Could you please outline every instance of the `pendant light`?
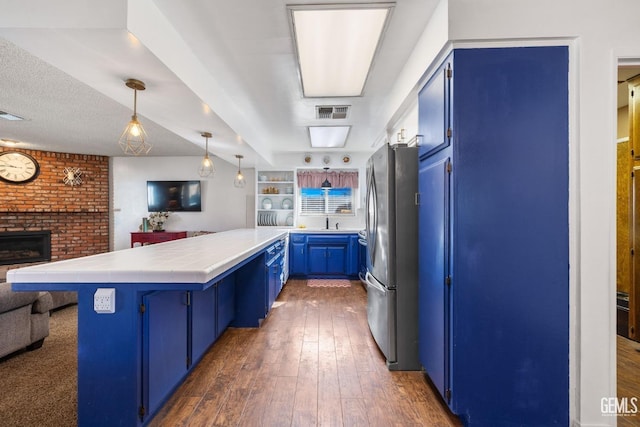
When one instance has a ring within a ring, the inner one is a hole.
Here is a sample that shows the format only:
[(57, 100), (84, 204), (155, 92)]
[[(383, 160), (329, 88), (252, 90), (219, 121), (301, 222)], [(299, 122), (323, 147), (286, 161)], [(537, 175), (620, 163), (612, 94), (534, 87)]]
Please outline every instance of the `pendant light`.
[(329, 168), (328, 167), (324, 167), (325, 173), (325, 179), (321, 186), (322, 189), (330, 189), (332, 186), (328, 179), (328, 172)]
[(209, 157), (208, 144), (208, 139), (213, 135), (209, 132), (201, 132), (201, 136), (205, 138), (205, 154), (202, 161), (198, 172), (201, 177), (207, 177), (215, 173), (215, 168), (213, 162)]
[(234, 180), (234, 186), (238, 188), (244, 188), (246, 184), (246, 180), (241, 171), (240, 163), (242, 158), (243, 158), (243, 155), (235, 155), (235, 156), (238, 160), (238, 171), (235, 179)]
[(133, 155), (147, 154), (150, 150), (151, 146), (147, 141), (147, 135), (142, 125), (137, 118), (137, 91), (141, 91), (145, 90), (145, 84), (141, 81), (134, 79), (129, 79), (125, 81), (126, 86), (134, 90), (134, 103), (133, 114), (131, 120), (126, 127), (119, 139), (119, 144), (125, 153)]

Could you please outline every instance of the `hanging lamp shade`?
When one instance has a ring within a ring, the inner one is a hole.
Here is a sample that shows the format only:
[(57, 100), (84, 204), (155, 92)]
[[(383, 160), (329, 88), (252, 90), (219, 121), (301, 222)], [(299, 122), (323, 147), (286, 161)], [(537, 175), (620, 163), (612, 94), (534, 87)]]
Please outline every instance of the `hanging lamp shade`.
[(152, 146), (148, 142), (146, 133), (142, 125), (138, 120), (137, 115), (137, 91), (145, 90), (145, 85), (142, 81), (134, 79), (129, 79), (125, 81), (126, 86), (134, 90), (134, 105), (133, 114), (130, 121), (125, 128), (119, 139), (119, 144), (125, 154), (135, 155), (148, 154)]
[(235, 179), (234, 180), (234, 186), (237, 188), (244, 188), (246, 184), (246, 180), (241, 171), (240, 163), (243, 156), (241, 155), (235, 155), (235, 156), (238, 160), (238, 171)]
[(328, 167), (324, 167), (325, 173), (325, 179), (321, 186), (322, 189), (330, 189), (332, 186), (328, 179), (328, 172), (329, 168)]
[(201, 177), (206, 177), (210, 176), (215, 173), (215, 168), (213, 162), (209, 157), (208, 144), (208, 139), (213, 135), (209, 132), (204, 132), (200, 134), (205, 138), (205, 154), (203, 158), (198, 172)]

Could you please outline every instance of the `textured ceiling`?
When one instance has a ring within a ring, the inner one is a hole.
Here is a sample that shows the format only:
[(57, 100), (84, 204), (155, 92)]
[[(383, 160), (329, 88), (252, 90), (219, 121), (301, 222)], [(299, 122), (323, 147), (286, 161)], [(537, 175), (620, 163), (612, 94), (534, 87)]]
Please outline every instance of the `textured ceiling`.
[[(115, 143), (132, 113), (132, 107), (126, 107), (12, 44), (0, 38), (0, 55), (2, 62), (0, 69), (0, 80), (2, 84), (2, 96), (0, 100), (0, 110), (24, 117), (26, 121), (10, 121), (0, 120), (0, 137), (23, 141), (23, 146), (35, 149), (53, 151), (70, 151), (88, 154), (115, 156), (122, 155), (120, 147)], [(140, 115), (140, 119), (154, 144), (153, 155), (194, 155), (203, 153), (202, 149)], [(143, 106), (144, 91), (139, 93), (139, 107)], [(133, 105), (133, 91), (131, 91), (131, 105)]]

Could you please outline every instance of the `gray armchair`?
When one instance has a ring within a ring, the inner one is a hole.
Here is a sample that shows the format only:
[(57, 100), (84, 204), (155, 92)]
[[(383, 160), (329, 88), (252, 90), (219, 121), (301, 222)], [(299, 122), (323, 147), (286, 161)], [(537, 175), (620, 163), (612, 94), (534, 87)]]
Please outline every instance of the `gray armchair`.
[(34, 350), (42, 346), (44, 340), (49, 334), (49, 312), (53, 307), (53, 302), (51, 294), (47, 292), (12, 292), (10, 283), (0, 283), (0, 358), (22, 349)]

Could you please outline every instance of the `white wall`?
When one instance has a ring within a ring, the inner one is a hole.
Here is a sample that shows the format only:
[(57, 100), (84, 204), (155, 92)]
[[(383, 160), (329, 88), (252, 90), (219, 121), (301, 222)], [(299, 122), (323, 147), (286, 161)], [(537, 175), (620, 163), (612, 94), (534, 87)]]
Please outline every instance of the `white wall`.
[[(307, 169), (322, 169), (325, 165), (323, 162), (323, 157), (328, 156), (330, 161), (326, 166), (332, 169), (347, 169), (352, 170), (357, 169), (359, 174), (359, 196), (356, 205), (356, 213), (352, 216), (348, 216), (330, 217), (330, 225), (333, 229), (338, 222), (341, 229), (363, 229), (365, 222), (364, 201), (366, 185), (366, 162), (372, 153), (339, 151), (325, 152), (310, 151), (311, 157), (311, 163), (304, 163), (304, 153), (274, 153), (274, 165), (262, 165), (257, 167), (258, 171), (262, 168), (266, 170), (271, 169), (284, 169), (288, 170)], [(325, 227), (325, 217), (308, 217), (310, 216), (299, 217), (296, 212), (294, 226), (304, 225), (308, 228), (321, 228)], [(346, 154), (350, 155), (351, 161), (346, 164), (342, 162), (342, 157)]]
[(165, 224), (165, 229), (169, 231), (220, 231), (254, 226), (247, 222), (247, 209), (252, 209), (255, 190), (255, 174), (253, 169), (242, 169), (248, 184), (244, 189), (234, 188), (233, 183), (238, 167), (217, 158), (213, 158), (216, 169), (214, 177), (203, 178), (198, 175), (198, 168), (202, 157), (116, 157), (111, 159), (113, 202), (113, 223), (114, 251), (130, 247), (130, 232), (137, 231), (144, 217), (148, 216), (146, 180), (201, 180), (202, 200), (202, 212), (174, 212)]
[[(534, 2), (527, 0), (443, 0), (396, 85), (390, 108), (394, 108), (390, 128), (394, 125), (415, 100), (415, 92), (429, 68), (436, 64), (444, 49), (453, 46), (476, 47), (503, 45), (522, 46), (541, 44), (562, 44), (570, 46), (570, 96), (570, 263), (571, 323), (570, 352), (571, 374), (571, 424), (583, 426), (616, 425), (615, 417), (602, 416), (600, 404), (602, 397), (616, 397), (615, 284), (615, 184), (617, 64), (619, 59), (640, 58), (640, 27), (636, 23), (640, 8), (640, 2), (633, 0), (542, 0)], [(398, 94), (408, 94), (403, 100)], [(446, 40), (441, 37), (444, 31), (447, 35)]]

